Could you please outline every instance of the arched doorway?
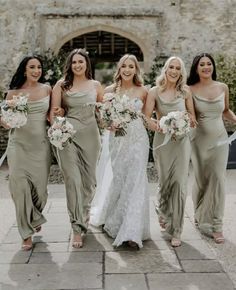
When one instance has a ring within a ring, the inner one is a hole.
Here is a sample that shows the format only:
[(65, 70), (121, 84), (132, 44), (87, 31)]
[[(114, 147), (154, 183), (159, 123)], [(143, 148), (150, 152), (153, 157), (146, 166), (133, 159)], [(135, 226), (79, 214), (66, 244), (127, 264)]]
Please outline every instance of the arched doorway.
[(140, 62), (143, 62), (144, 57), (141, 48), (133, 41), (118, 34), (106, 31), (100, 30), (83, 34), (76, 37), (70, 40), (63, 44), (59, 51), (59, 54), (68, 54), (68, 52), (75, 48), (85, 48), (89, 53), (92, 65), (93, 72), (93, 76), (97, 79), (103, 82), (108, 83), (112, 80), (112, 71), (116, 63), (120, 58), (123, 55), (127, 53), (134, 54)]

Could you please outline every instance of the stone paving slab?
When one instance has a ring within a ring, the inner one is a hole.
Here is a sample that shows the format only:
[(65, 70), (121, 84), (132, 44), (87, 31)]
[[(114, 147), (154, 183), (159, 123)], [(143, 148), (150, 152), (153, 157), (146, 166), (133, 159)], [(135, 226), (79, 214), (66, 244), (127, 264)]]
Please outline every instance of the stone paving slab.
[(177, 259), (173, 250), (160, 250), (144, 251), (140, 250), (135, 252), (130, 251), (116, 252), (106, 252), (105, 259), (105, 273), (147, 273), (168, 272), (181, 272), (182, 269)]
[(51, 253), (49, 252), (58, 253), (68, 252), (69, 246), (69, 242), (59, 242), (61, 243), (56, 242), (53, 242), (49, 243), (36, 243), (33, 250), (34, 253)]
[(65, 253), (59, 252), (61, 253), (55, 252), (57, 253), (51, 252), (45, 253), (39, 252), (41, 253), (37, 252), (35, 254), (34, 250), (32, 254), (29, 258), (29, 264), (50, 264), (57, 263), (55, 264), (76, 263), (102, 263), (103, 261), (103, 253), (93, 252), (83, 252)]
[[(169, 244), (170, 236), (161, 231), (155, 211), (156, 189), (156, 184), (149, 184), (150, 200), (150, 219), (152, 240), (148, 240), (143, 243), (144, 247), (138, 251), (131, 250), (126, 245), (115, 249), (112, 245), (113, 240), (104, 233), (101, 227), (90, 226), (83, 249), (74, 249), (71, 245), (71, 228), (67, 212), (64, 185), (49, 185), (50, 193), (44, 213), (48, 221), (43, 227), (42, 231), (33, 237), (34, 245), (32, 251), (26, 252), (19, 251), (22, 243), (15, 223), (15, 214), (13, 202), (5, 196), (9, 195), (5, 186), (5, 191), (0, 202), (0, 238), (4, 239), (0, 246), (0, 290), (90, 290), (94, 289), (105, 290), (210, 290), (236, 290), (236, 279), (235, 262), (236, 256), (235, 231), (233, 225), (236, 200), (235, 196), (230, 199), (230, 204), (226, 212), (226, 220), (231, 226), (225, 228), (226, 237), (229, 237), (225, 245), (215, 245), (212, 240), (203, 237), (193, 225), (193, 210), (191, 196), (187, 198), (184, 229), (182, 237), (183, 242), (181, 247), (173, 249)], [(225, 273), (225, 266), (228, 271)]]
[[(59, 226), (61, 227), (55, 226), (53, 227), (44, 227), (41, 231), (41, 232), (34, 235), (33, 240), (33, 241), (37, 242), (41, 241), (42, 242), (64, 242), (68, 241), (69, 238), (71, 233), (71, 229), (68, 227)], [(12, 227), (6, 236), (4, 240), (3, 238), (3, 243), (14, 243), (19, 240), (19, 235), (17, 227)]]
[(196, 272), (203, 273), (217, 273), (224, 272), (224, 271), (221, 265), (218, 261), (214, 260), (181, 260), (181, 264), (183, 268), (184, 272), (192, 273)]
[(66, 289), (96, 288), (103, 288), (102, 281), (102, 265), (98, 263), (66, 263), (61, 265), (55, 264), (18, 264), (0, 265), (0, 278), (2, 289), (37, 290), (53, 289), (57, 290)]
[[(28, 263), (28, 262), (30, 258), (31, 252), (29, 251), (19, 251), (16, 255), (16, 251), (8, 251), (1, 249), (0, 250), (0, 264), (11, 264), (9, 263), (16, 264), (24, 264)], [(19, 246), (18, 244), (17, 251), (19, 250)]]
[(145, 275), (143, 274), (117, 274), (113, 274), (109, 275), (105, 275), (105, 290), (148, 290), (146, 282)]
[(179, 274), (172, 273), (167, 274), (147, 274), (148, 286), (149, 284), (149, 290), (234, 290), (233, 284), (225, 273), (177, 273)]
[(190, 241), (186, 242), (183, 241), (181, 247), (176, 248), (175, 250), (177, 255), (180, 260), (190, 260), (197, 259), (202, 260), (215, 259), (216, 257), (214, 253), (211, 248), (207, 245), (205, 241), (201, 240), (191, 240), (191, 243)]

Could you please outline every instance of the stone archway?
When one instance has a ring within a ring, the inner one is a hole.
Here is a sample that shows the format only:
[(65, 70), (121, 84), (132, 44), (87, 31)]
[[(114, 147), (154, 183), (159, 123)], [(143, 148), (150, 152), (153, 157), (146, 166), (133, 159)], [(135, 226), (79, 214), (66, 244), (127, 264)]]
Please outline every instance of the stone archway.
[(84, 48), (88, 51), (92, 65), (93, 77), (99, 80), (103, 83), (109, 84), (111, 82), (114, 72), (116, 63), (123, 55), (127, 53), (135, 55), (143, 67), (144, 55), (142, 49), (136, 42), (126, 37), (116, 33), (108, 31), (102, 30), (96, 30), (80, 34), (68, 40), (62, 45), (57, 53), (65, 56), (69, 52), (75, 48)]
[(60, 52), (66, 52), (70, 51), (75, 48), (84, 48), (88, 51), (90, 56), (93, 60), (93, 62), (117, 62), (121, 56), (127, 53), (134, 54), (139, 61), (143, 61), (143, 53), (140, 47), (133, 41), (118, 34), (105, 31), (99, 30), (80, 35), (68, 41), (60, 48)]
[[(127, 53), (131, 53), (135, 54), (139, 61), (143, 63), (144, 70), (149, 67), (149, 63), (145, 60), (149, 58), (149, 50), (144, 42), (135, 35), (129, 32), (109, 26), (100, 24), (96, 26), (92, 26), (72, 32), (68, 34), (62, 38), (55, 44), (53, 50), (57, 55), (63, 47), (68, 47), (74, 48), (73, 42), (75, 41), (75, 47), (78, 43), (79, 47), (86, 48), (90, 53), (90, 57), (95, 58), (94, 62), (96, 63), (102, 60), (112, 61), (116, 62), (123, 54)], [(84, 37), (88, 37), (86, 36), (97, 38), (95, 46), (97, 46), (97, 52), (94, 56), (94, 48), (92, 47), (89, 48), (84, 42)], [(110, 54), (104, 55), (99, 55), (99, 50), (103, 51), (102, 47), (106, 44), (101, 42), (101, 37), (106, 38), (106, 40), (110, 41)], [(112, 39), (114, 39), (114, 45), (117, 40), (123, 48), (120, 49), (116, 55), (116, 49), (112, 47)]]

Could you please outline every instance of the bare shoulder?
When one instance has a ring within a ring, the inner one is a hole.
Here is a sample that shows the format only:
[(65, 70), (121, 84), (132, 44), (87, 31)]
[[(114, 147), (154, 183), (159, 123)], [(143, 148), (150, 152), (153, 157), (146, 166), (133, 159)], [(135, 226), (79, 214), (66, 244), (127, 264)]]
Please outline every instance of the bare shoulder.
[(113, 84), (111, 85), (106, 87), (104, 90), (105, 93), (113, 93), (115, 89), (115, 85)]
[(151, 90), (148, 91), (148, 95), (152, 97), (155, 97), (158, 92), (158, 88), (159, 87), (155, 86), (149, 89)]
[(227, 84), (222, 82), (216, 81), (216, 83), (215, 81), (216, 85), (220, 87), (221, 88), (223, 88), (221, 89), (225, 91), (228, 90), (228, 85)]
[(100, 82), (96, 80), (92, 80), (93, 85), (96, 87), (100, 87), (101, 85), (101, 83)]
[(184, 85), (183, 88), (186, 92), (190, 92), (190, 86), (186, 85)]
[(44, 89), (45, 90), (47, 94), (51, 94), (52, 89), (50, 85), (46, 84), (41, 84), (42, 89)]
[(57, 81), (53, 89), (54, 90), (56, 88), (61, 88), (62, 85), (64, 81), (64, 79), (61, 79)]
[(191, 97), (192, 93), (192, 91), (190, 87), (191, 86), (185, 85), (184, 84), (183, 91), (184, 89), (185, 98), (187, 98)]
[(146, 88), (143, 84), (140, 88), (140, 89), (142, 93), (142, 95), (147, 95), (148, 91), (147, 86)]
[[(195, 93), (197, 90), (197, 84), (192, 85), (188, 86), (189, 90), (191, 93)], [(187, 86), (187, 85), (186, 84), (186, 86)]]
[(7, 92), (6, 99), (12, 99), (13, 97), (14, 96), (19, 94), (20, 93), (19, 90), (10, 90)]

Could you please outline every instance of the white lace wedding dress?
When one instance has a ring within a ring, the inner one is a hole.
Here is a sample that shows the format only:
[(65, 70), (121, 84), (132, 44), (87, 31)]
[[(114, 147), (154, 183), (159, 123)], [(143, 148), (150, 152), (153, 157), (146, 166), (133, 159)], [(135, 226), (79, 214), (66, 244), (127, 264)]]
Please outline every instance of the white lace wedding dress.
[(114, 133), (106, 133), (103, 139), (103, 148), (97, 170), (98, 187), (92, 205), (90, 223), (95, 226), (104, 225), (104, 229), (109, 235), (115, 239), (113, 245), (118, 247), (125, 241), (135, 241), (141, 249), (142, 241), (150, 238), (149, 223), (149, 198), (147, 184), (148, 184), (146, 170), (148, 160), (149, 146), (149, 142), (146, 130), (141, 119), (136, 119), (130, 123), (125, 136), (119, 137), (114, 137)]

